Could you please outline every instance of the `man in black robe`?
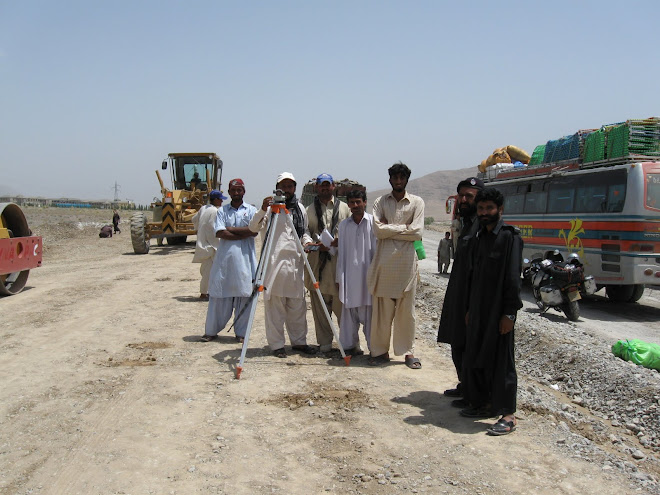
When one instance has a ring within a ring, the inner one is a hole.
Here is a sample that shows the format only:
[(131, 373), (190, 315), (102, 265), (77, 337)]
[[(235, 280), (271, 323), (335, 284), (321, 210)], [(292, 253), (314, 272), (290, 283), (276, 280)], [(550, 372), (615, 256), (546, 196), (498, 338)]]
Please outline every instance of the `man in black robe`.
[(517, 228), (503, 223), (501, 217), (503, 209), (503, 195), (495, 188), (487, 188), (477, 194), (476, 200), (480, 231), (469, 240), (468, 250), (471, 262), (468, 292), (468, 310), (466, 314), (466, 333), (463, 369), (464, 397), (472, 406), (461, 411), (461, 415), (474, 418), (501, 415), (497, 423), (489, 427), (487, 433), (494, 435), (504, 435), (516, 430), (516, 420), (514, 414), (516, 410), (517, 380), (514, 352), (514, 326), (517, 311), (523, 306), (520, 296), (521, 280), (521, 266), (523, 242)]
[[(465, 254), (468, 239), (476, 234), (479, 228), (476, 212), (475, 196), (484, 188), (484, 184), (480, 179), (472, 177), (460, 182), (457, 187), (458, 212), (461, 218), (461, 228), (454, 255), (454, 263), (446, 291), (439, 326), (437, 341), (451, 344), (452, 359), (455, 366), (458, 378), (458, 385), (452, 389), (445, 390), (444, 394), (449, 397), (461, 398), (463, 394), (461, 382), (463, 354), (465, 345), (465, 314), (467, 310), (467, 279), (469, 267), (468, 260)], [(469, 405), (464, 399), (458, 399), (451, 402), (454, 406), (464, 408)]]

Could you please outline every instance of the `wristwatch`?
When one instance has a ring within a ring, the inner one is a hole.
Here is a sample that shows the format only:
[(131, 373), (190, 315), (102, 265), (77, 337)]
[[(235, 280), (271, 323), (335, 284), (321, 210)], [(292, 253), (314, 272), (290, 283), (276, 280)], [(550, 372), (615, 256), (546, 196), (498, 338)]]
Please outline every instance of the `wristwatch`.
[(516, 315), (514, 314), (510, 315), (504, 315), (505, 317), (514, 322), (516, 321)]

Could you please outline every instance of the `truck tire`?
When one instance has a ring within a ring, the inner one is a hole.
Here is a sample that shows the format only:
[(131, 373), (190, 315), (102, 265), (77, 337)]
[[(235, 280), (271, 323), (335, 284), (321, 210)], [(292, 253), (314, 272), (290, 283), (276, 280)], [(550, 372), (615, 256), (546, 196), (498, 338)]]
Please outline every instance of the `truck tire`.
[[(611, 301), (620, 303), (631, 302), (631, 298), (635, 295), (635, 285), (610, 285), (606, 286), (606, 295)], [(638, 296), (641, 297), (641, 294)]]
[(580, 315), (580, 311), (578, 301), (570, 301), (562, 305), (562, 309), (566, 315), (569, 321), (576, 322), (579, 320)]
[(133, 214), (130, 221), (131, 235), (131, 239), (135, 255), (136, 254), (146, 254), (149, 252), (150, 242), (147, 236), (146, 229), (147, 219), (145, 214), (141, 212)]
[(645, 285), (643, 284), (635, 284), (633, 287), (633, 292), (631, 296), (628, 300), (628, 302), (633, 303), (637, 302), (643, 295), (644, 293)]

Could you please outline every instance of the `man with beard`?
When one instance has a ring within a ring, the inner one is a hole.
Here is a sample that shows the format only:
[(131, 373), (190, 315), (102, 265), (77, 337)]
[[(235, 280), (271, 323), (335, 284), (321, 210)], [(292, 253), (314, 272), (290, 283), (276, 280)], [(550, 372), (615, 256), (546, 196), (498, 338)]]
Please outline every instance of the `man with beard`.
[(392, 191), (376, 199), (373, 206), (373, 226), (377, 240), (377, 250), (367, 274), (368, 287), (373, 297), (372, 323), (370, 341), (371, 357), (368, 364), (375, 366), (386, 363), (389, 359), (390, 338), (392, 338), (394, 355), (405, 355), (405, 364), (412, 369), (421, 369), (421, 361), (413, 355), (416, 318), (414, 304), (418, 274), (418, 260), (413, 241), (421, 240), (424, 226), (424, 202), (420, 197), (407, 193), (406, 188), (411, 172), (405, 164), (399, 162), (388, 169)]
[[(238, 178), (230, 181), (228, 190), (231, 200), (229, 204), (219, 207), (222, 201), (219, 191), (211, 191), (212, 203), (218, 207), (213, 229), (215, 237), (219, 239), (210, 272), (209, 299), (205, 329), (205, 334), (200, 340), (205, 343), (216, 339), (219, 332), (223, 330), (234, 313), (234, 329), (236, 340), (242, 342), (246, 334), (250, 311), (246, 310), (238, 317), (245, 305), (249, 303), (253, 287), (252, 282), (255, 276), (257, 263), (254, 237), (257, 235), (247, 227), (256, 212), (256, 207), (243, 202), (245, 187), (242, 179)], [(205, 217), (213, 212), (214, 208), (206, 208), (200, 220), (200, 232), (203, 227)]]
[[(306, 305), (303, 282), (305, 265), (297, 244), (308, 227), (307, 211), (295, 196), (296, 184), (294, 176), (287, 171), (278, 176), (276, 186), (284, 195), (286, 208), (291, 216), (293, 230), (282, 215), (267, 235), (274, 236), (273, 247), (264, 277), (264, 300), (266, 335), (268, 343), (274, 355), (279, 358), (286, 358), (284, 327), (286, 327), (293, 350), (315, 355), (317, 348), (307, 345), (307, 334)], [(272, 196), (264, 198), (262, 205), (250, 222), (249, 227), (253, 232), (267, 232), (270, 220), (276, 218), (271, 213)]]
[(468, 251), (471, 261), (469, 278), (468, 307), (465, 318), (466, 332), (463, 373), (465, 388), (465, 397), (472, 406), (461, 410), (461, 416), (473, 418), (489, 417), (500, 414), (500, 419), (486, 430), (492, 435), (507, 435), (516, 429), (516, 408), (517, 382), (514, 351), (514, 326), (517, 311), (523, 306), (520, 296), (521, 280), (521, 268), (523, 241), (516, 228), (503, 223), (501, 219), (504, 197), (497, 189), (489, 188), (479, 192), (475, 199), (480, 228), (477, 234), (469, 240)]
[[(326, 229), (336, 239), (337, 229), (340, 222), (349, 217), (351, 213), (347, 204), (337, 199), (334, 195), (335, 186), (332, 176), (326, 173), (322, 173), (316, 178), (316, 195), (313, 202), (306, 210), (308, 218), (308, 228), (303, 237), (302, 241), (308, 254), (308, 260), (324, 301), (320, 300), (313, 286), (311, 277), (305, 277), (305, 286), (310, 291), (311, 305), (319, 351), (325, 353), (332, 351), (333, 334), (331, 326), (326, 317), (323, 307), (325, 305), (330, 316), (334, 313), (337, 319), (341, 319), (342, 307), (335, 283), (337, 257), (330, 254), (329, 248), (322, 244), (320, 240), (321, 233)], [(313, 250), (308, 249), (313, 246)]]
[(457, 187), (458, 199), (458, 207), (461, 223), (461, 227), (454, 253), (454, 262), (446, 292), (440, 321), (437, 341), (450, 344), (452, 359), (457, 373), (458, 383), (456, 388), (445, 390), (444, 394), (449, 397), (457, 397), (451, 404), (457, 407), (464, 408), (470, 405), (464, 400), (459, 398), (463, 396), (461, 380), (462, 380), (462, 371), (463, 355), (465, 344), (465, 321), (467, 290), (468, 259), (464, 252), (469, 238), (475, 235), (478, 230), (479, 226), (476, 216), (476, 209), (475, 198), (478, 192), (484, 189), (484, 182), (477, 178), (471, 177), (460, 182)]
[(368, 349), (370, 347), (370, 341), (372, 310), (372, 298), (367, 287), (367, 273), (377, 247), (377, 242), (373, 229), (373, 216), (365, 212), (367, 198), (364, 190), (353, 190), (348, 192), (347, 199), (352, 215), (339, 224), (338, 255), (336, 278), (339, 297), (343, 304), (340, 325), (340, 341), (346, 353), (352, 355), (359, 355), (364, 353), (359, 348), (359, 327), (361, 323)]

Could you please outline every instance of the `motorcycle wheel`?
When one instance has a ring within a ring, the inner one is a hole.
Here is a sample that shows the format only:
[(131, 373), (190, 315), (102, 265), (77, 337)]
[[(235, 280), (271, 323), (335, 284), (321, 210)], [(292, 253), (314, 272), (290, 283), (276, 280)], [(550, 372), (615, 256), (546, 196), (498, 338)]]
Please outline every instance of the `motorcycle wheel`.
[(580, 311), (578, 301), (570, 301), (562, 305), (562, 309), (565, 314), (570, 321), (575, 322), (579, 320), (580, 315)]
[(539, 289), (535, 287), (533, 287), (532, 291), (534, 296), (537, 307), (542, 311), (540, 312), (544, 312), (548, 309), (545, 303), (542, 301)]

